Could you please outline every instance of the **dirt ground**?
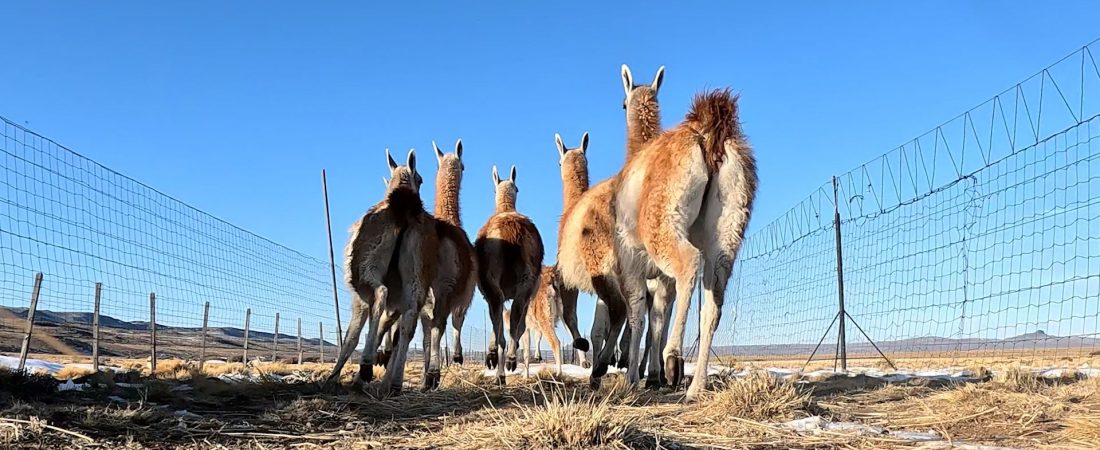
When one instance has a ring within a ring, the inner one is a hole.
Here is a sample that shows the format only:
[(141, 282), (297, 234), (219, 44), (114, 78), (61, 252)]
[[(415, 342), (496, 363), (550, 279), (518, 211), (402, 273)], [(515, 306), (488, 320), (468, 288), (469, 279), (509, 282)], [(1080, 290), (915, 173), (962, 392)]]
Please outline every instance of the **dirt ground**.
[[(425, 393), (412, 390), (388, 399), (352, 391), (347, 384), (336, 393), (322, 393), (321, 384), (331, 365), (211, 366), (204, 374), (182, 361), (163, 361), (155, 375), (133, 371), (110, 375), (73, 372), (66, 374), (87, 387), (82, 391), (59, 390), (55, 377), (0, 372), (0, 448), (242, 449), (503, 448), (712, 448), (757, 449), (802, 448), (975, 448), (978, 444), (1009, 448), (1076, 449), (1095, 448), (1100, 439), (1100, 379), (1082, 379), (1071, 372), (1056, 380), (1039, 379), (1021, 370), (1000, 370), (997, 375), (965, 383), (916, 379), (894, 384), (866, 376), (836, 376), (823, 379), (781, 381), (762, 374), (739, 378), (711, 378), (711, 392), (694, 402), (684, 402), (683, 391), (627, 389), (618, 375), (610, 375), (599, 390), (593, 392), (584, 380), (557, 380), (547, 372), (528, 379), (513, 376), (506, 387), (497, 387), (474, 365), (446, 367), (441, 390)], [(251, 381), (231, 382), (215, 377), (223, 374), (251, 375)], [(409, 366), (407, 379), (419, 384), (419, 366)], [(293, 375), (274, 382), (275, 374)], [(343, 375), (347, 381), (355, 369), (349, 368)]]

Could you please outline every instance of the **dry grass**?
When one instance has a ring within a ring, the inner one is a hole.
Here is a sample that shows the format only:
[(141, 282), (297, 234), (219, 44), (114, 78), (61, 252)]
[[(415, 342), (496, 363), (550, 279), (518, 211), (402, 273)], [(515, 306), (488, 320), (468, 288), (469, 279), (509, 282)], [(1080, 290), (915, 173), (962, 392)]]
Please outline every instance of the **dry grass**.
[(68, 380), (78, 378), (92, 374), (93, 372), (91, 368), (83, 367), (80, 366), (66, 365), (53, 376), (60, 380)]
[(726, 379), (716, 384), (699, 402), (696, 409), (688, 413), (688, 419), (702, 423), (709, 422), (720, 422), (730, 417), (759, 421), (789, 420), (798, 415), (805, 416), (805, 411), (811, 406), (811, 399), (808, 393), (800, 391), (794, 384), (775, 379), (765, 373), (758, 372), (741, 379)]

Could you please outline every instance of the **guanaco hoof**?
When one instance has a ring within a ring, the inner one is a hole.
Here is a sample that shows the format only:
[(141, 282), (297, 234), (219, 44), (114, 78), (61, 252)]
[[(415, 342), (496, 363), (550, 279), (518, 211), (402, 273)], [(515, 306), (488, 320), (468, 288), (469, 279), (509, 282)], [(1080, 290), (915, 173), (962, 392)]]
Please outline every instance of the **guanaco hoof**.
[(588, 352), (590, 348), (590, 345), (588, 340), (584, 338), (579, 338), (574, 340), (572, 345), (574, 349), (584, 352)]
[(607, 374), (609, 363), (600, 361), (602, 362), (597, 363), (592, 370), (591, 376), (594, 378), (598, 378), (602, 377)]
[(517, 367), (518, 363), (517, 362), (517, 358), (513, 356), (514, 357), (510, 357), (506, 358), (506, 365), (505, 367), (507, 371), (515, 371)]
[(430, 371), (426, 373), (423, 389), (424, 393), (430, 391), (437, 389), (440, 383), (441, 376), (440, 372), (436, 371)]
[(464, 364), (464, 358), (462, 354), (460, 353), (456, 353), (453, 357), (452, 359), (453, 363), (460, 365)]
[(602, 379), (601, 377), (591, 376), (589, 382), (590, 389), (594, 391), (599, 389)]
[(390, 397), (391, 396), (397, 396), (401, 394), (403, 389), (403, 388), (402, 384), (398, 383), (393, 383), (395, 384), (391, 384), (389, 392)]
[(376, 354), (376, 364), (380, 365), (383, 367), (387, 367), (390, 357), (390, 352), (379, 350)]
[(683, 380), (684, 374), (684, 359), (678, 356), (672, 355), (666, 358), (665, 365), (665, 369), (667, 376), (669, 385), (673, 387), (678, 387)]
[(628, 359), (628, 355), (622, 355), (619, 359), (616, 364), (616, 367), (620, 369), (626, 369), (628, 366), (629, 361)]
[(650, 390), (657, 390), (663, 385), (661, 377), (656, 375), (647, 377), (646, 376), (645, 389)]
[(487, 353), (485, 361), (486, 367), (490, 369), (495, 369), (499, 361), (496, 351), (492, 351)]

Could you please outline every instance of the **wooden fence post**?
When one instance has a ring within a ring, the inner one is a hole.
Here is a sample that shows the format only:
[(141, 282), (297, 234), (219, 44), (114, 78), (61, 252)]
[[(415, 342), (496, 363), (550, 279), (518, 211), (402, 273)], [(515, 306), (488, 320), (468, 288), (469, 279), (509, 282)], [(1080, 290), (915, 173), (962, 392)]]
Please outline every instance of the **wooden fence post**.
[(100, 310), (102, 283), (98, 281), (95, 286), (94, 306), (93, 315), (93, 342), (92, 346), (93, 372), (99, 372), (100, 359), (99, 356), (100, 329)]
[(245, 320), (244, 325), (244, 334), (243, 357), (242, 362), (247, 365), (248, 363), (249, 334), (251, 310), (250, 308), (246, 308)]
[(201, 343), (199, 364), (198, 366), (200, 372), (203, 369), (206, 357), (207, 345), (207, 335), (210, 306), (210, 302), (208, 300), (204, 305), (203, 321), (202, 330)]
[(324, 362), (324, 348), (325, 340), (323, 336), (323, 322), (319, 322), (319, 362), (322, 363)]
[(300, 366), (303, 362), (303, 358), (302, 335), (302, 324), (300, 316), (297, 321), (297, 362)]
[(279, 336), (279, 327), (280, 315), (277, 311), (275, 315), (274, 335), (273, 339), (272, 362), (275, 362), (277, 359), (278, 346)]
[(25, 333), (21, 348), (18, 368), (19, 372), (24, 370), (26, 361), (30, 348), (32, 337), (33, 328), (36, 309), (43, 277), (43, 273), (39, 272), (35, 276), (30, 305), (27, 314)]
[(149, 323), (151, 340), (151, 357), (150, 361), (151, 375), (156, 373), (157, 354), (156, 321), (156, 298), (155, 293), (150, 293), (149, 299), (150, 305), (150, 325)]

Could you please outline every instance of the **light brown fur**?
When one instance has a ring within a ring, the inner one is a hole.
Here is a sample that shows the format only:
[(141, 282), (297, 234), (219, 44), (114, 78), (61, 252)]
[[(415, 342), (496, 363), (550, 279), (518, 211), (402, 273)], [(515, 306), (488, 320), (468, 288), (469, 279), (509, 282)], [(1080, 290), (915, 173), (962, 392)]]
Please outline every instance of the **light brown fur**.
[(391, 329), (392, 323), (383, 323), (384, 320), (400, 320), (400, 338), (394, 353), (395, 361), (387, 369), (382, 381), (391, 393), (400, 392), (403, 384), (404, 366), (409, 343), (415, 330), (416, 312), (433, 303), (428, 283), (436, 278), (438, 245), (433, 218), (424, 211), (419, 195), (420, 177), (415, 170), (415, 153), (410, 151), (407, 165), (399, 166), (388, 156), (392, 176), (384, 200), (373, 207), (349, 230), (351, 235), (345, 250), (345, 280), (352, 293), (352, 318), (333, 373), (327, 383), (331, 387), (358, 343), (364, 324), (369, 320), (370, 324), (357, 382), (369, 382), (373, 377), (373, 359), (383, 331)]
[[(526, 331), (520, 341), (525, 361), (529, 363), (533, 353), (538, 361), (542, 361), (540, 344), (542, 337), (546, 337), (555, 360), (559, 374), (563, 363), (560, 343), (556, 334), (556, 324), (561, 318), (561, 300), (557, 290), (558, 281), (554, 266), (543, 266), (540, 277), (538, 290), (531, 304), (528, 308), (526, 320)], [(510, 311), (505, 309), (504, 318), (505, 327), (509, 329)]]
[[(475, 243), (478, 277), (478, 286), (488, 304), (490, 317), (494, 329), (486, 361), (488, 367), (497, 369), (498, 382), (503, 383), (505, 364), (512, 370), (517, 365), (516, 352), (519, 339), (525, 331), (525, 322), (527, 309), (538, 288), (539, 275), (544, 252), (541, 236), (531, 219), (515, 211), (517, 188), (515, 183), (516, 173), (514, 166), (509, 179), (501, 180), (494, 166), (493, 175), (496, 191), (496, 210), (479, 232)], [(510, 336), (505, 353), (504, 348), (505, 340), (503, 324), (504, 301), (512, 299), (512, 316), (510, 322)]]
[[(566, 204), (559, 229), (558, 267), (563, 287), (563, 306), (569, 295), (568, 290), (577, 290), (598, 295), (598, 302), (591, 335), (594, 367), (592, 383), (596, 384), (614, 358), (614, 346), (603, 344), (617, 342), (627, 314), (627, 301), (620, 281), (615, 229), (614, 194), (617, 190), (619, 176), (615, 175), (601, 182), (584, 192), (575, 204)], [(624, 104), (627, 114), (627, 161), (632, 160), (646, 138), (660, 131), (660, 118), (657, 94), (663, 75), (663, 66), (651, 85), (635, 86), (629, 75), (629, 69), (623, 66), (623, 78), (626, 97)], [(562, 172), (563, 192), (576, 191), (580, 187), (567, 185), (587, 177), (586, 159), (577, 158), (567, 166), (563, 157)], [(576, 175), (583, 171), (584, 177)]]
[(705, 388), (707, 364), (714, 331), (719, 322), (726, 286), (751, 214), (757, 183), (755, 161), (751, 148), (740, 127), (736, 99), (728, 90), (719, 90), (697, 96), (684, 122), (649, 142), (621, 172), (621, 183), (616, 194), (616, 216), (621, 255), (626, 255), (624, 274), (634, 275), (624, 282), (631, 292), (637, 292), (640, 274), (663, 274), (675, 279), (676, 299), (676, 317), (664, 352), (666, 369), (674, 372), (670, 381), (677, 383), (681, 375), (683, 335), (691, 294), (701, 257), (703, 261), (704, 304), (700, 316), (699, 360), (687, 396), (694, 397)]
[(461, 159), (462, 148), (460, 139), (456, 144), (456, 154), (445, 155), (433, 142), (439, 166), (436, 178), (436, 216), (432, 220), (439, 243), (438, 252), (431, 257), (440, 264), (432, 286), (435, 302), (431, 310), (422, 311), (421, 318), (423, 332), (425, 365), (424, 378), (425, 389), (432, 389), (438, 386), (443, 357), (440, 343), (448, 317), (452, 319), (455, 362), (462, 364), (461, 328), (467, 311), (471, 303), (476, 282), (476, 264), (473, 248), (466, 233), (460, 226), (459, 209), (459, 196), (463, 167)]

